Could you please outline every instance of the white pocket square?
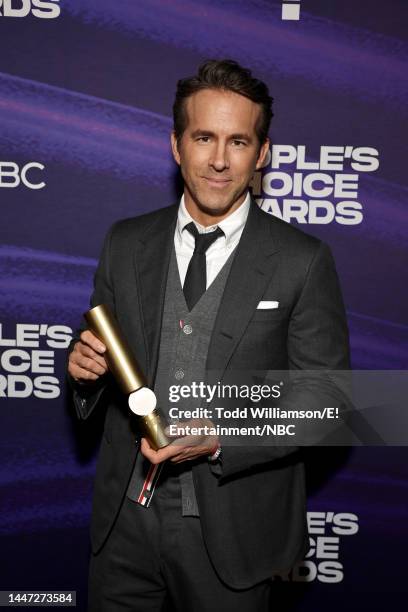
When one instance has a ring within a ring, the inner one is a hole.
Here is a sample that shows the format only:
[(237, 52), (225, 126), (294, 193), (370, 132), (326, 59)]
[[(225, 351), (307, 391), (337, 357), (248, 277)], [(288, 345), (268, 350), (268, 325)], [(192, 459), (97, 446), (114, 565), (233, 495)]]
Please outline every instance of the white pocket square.
[(257, 309), (264, 310), (273, 309), (277, 309), (279, 306), (279, 302), (277, 301), (260, 301), (258, 304)]

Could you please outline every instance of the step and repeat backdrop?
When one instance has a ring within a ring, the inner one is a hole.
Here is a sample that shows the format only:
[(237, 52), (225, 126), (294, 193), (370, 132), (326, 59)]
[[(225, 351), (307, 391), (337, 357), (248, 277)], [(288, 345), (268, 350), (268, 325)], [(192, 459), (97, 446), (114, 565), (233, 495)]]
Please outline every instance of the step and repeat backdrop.
[[(406, 136), (407, 114), (407, 5), (405, 1), (299, 0), (0, 0), (0, 407), (1, 429), (0, 464), (0, 589), (77, 590), (77, 609), (85, 610), (92, 485), (103, 415), (86, 424), (76, 422), (65, 379), (66, 348), (88, 305), (93, 275), (104, 235), (113, 221), (163, 207), (177, 200), (180, 181), (170, 152), (171, 110), (177, 79), (194, 74), (199, 63), (208, 58), (234, 58), (267, 82), (275, 101), (271, 153), (263, 169), (253, 177), (252, 191), (261, 208), (328, 242), (334, 253), (346, 303), (351, 339), (353, 368), (363, 370), (406, 370), (408, 358), (407, 283), (407, 202)], [(310, 550), (303, 562), (287, 575), (276, 576), (276, 594), (281, 610), (349, 610), (406, 609), (408, 528), (408, 451), (402, 447), (307, 450)]]

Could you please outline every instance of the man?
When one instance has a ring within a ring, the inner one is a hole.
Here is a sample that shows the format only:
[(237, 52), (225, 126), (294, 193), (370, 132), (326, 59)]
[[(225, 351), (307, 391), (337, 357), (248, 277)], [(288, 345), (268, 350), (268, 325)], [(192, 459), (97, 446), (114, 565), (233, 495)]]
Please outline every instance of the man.
[[(268, 133), (272, 102), (265, 84), (231, 60), (205, 62), (194, 77), (179, 81), (174, 106), (174, 131), (171, 136), (172, 151), (185, 183), (181, 204), (114, 224), (107, 236), (96, 275), (92, 304), (110, 304), (151, 386), (159, 393), (171, 385), (206, 379), (208, 371), (227, 377), (235, 371), (296, 370), (332, 370), (348, 368), (348, 339), (343, 305), (331, 253), (320, 241), (261, 211), (249, 197), (248, 186), (255, 170), (261, 168), (269, 148)], [(304, 473), (298, 448), (282, 445), (230, 446), (211, 435), (181, 437), (165, 448), (156, 451), (136, 433), (124, 399), (108, 375), (103, 346), (87, 329), (75, 340), (68, 360), (77, 413), (86, 419), (100, 403), (108, 406), (96, 478), (91, 529), (90, 610), (161, 610), (166, 596), (178, 611), (225, 610), (260, 611), (269, 609), (269, 579), (274, 571), (289, 570), (307, 552), (307, 538)], [(305, 407), (313, 405), (315, 390), (306, 380), (293, 397)], [(165, 464), (152, 499), (145, 494), (154, 465)], [(336, 389), (328, 384), (320, 395), (327, 406), (338, 400)], [(161, 409), (167, 409), (162, 395)]]

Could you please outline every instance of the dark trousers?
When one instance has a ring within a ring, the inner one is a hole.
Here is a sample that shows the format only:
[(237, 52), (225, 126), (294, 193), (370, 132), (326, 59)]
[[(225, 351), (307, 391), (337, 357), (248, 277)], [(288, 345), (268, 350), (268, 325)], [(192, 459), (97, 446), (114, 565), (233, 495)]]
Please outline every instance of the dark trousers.
[(168, 469), (155, 492), (150, 508), (145, 508), (125, 497), (118, 518), (106, 543), (98, 555), (92, 555), (89, 578), (89, 612), (148, 612), (169, 610), (177, 612), (213, 612), (218, 609), (227, 612), (268, 612), (269, 607), (270, 583), (263, 583), (247, 590), (237, 590), (229, 588), (218, 577), (209, 559), (202, 537), (199, 517), (183, 517), (181, 507), (181, 491), (178, 477)]

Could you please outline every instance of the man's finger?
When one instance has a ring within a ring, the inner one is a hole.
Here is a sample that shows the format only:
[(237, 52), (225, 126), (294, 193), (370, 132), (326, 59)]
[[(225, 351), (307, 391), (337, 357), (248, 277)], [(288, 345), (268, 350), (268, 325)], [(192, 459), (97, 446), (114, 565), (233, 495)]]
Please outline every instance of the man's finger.
[(148, 459), (151, 463), (156, 464), (161, 463), (168, 458), (168, 453), (165, 453), (166, 449), (160, 449), (157, 451), (150, 447), (150, 445), (146, 439), (142, 437), (141, 444), (141, 448), (140, 448), (142, 455)]
[(97, 362), (106, 370), (107, 368), (107, 364), (105, 359), (104, 356), (99, 353), (95, 351), (89, 346), (81, 342), (82, 343), (76, 343), (80, 346), (78, 346), (78, 351), (83, 355), (86, 357), (90, 358)]
[(192, 435), (187, 435), (183, 437), (179, 437), (173, 440), (171, 444), (182, 449), (189, 448), (194, 449), (197, 453), (201, 449), (210, 449), (210, 450), (216, 446), (217, 440), (216, 436)]
[(88, 345), (95, 351), (102, 354), (102, 353), (106, 352), (106, 347), (90, 330), (86, 330), (81, 333), (80, 338), (83, 343)]
[(93, 381), (98, 379), (99, 375), (80, 367), (76, 364), (70, 364), (68, 370), (71, 376), (76, 380)]
[(106, 373), (107, 369), (106, 366), (103, 366), (99, 363), (92, 359), (81, 354), (81, 352), (73, 352), (70, 356), (70, 362), (84, 370), (91, 372), (97, 376), (101, 376)]
[(189, 461), (200, 457), (204, 453), (200, 452), (197, 453), (197, 448), (187, 447), (184, 450), (172, 457), (171, 457), (170, 461), (174, 463), (179, 463), (185, 461)]
[(141, 448), (140, 448), (142, 455), (146, 457), (151, 463), (156, 464), (161, 463), (169, 459), (180, 452), (180, 448), (174, 445), (173, 443), (164, 448), (160, 449), (156, 451), (150, 447), (150, 445), (146, 439), (142, 437), (141, 444)]

